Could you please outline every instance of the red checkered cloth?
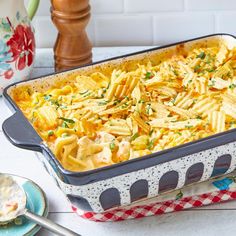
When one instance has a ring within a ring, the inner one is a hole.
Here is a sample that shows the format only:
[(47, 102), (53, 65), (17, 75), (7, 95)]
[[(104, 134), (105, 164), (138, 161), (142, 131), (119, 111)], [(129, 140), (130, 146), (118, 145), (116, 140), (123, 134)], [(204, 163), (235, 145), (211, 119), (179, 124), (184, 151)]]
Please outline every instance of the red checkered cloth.
[(231, 200), (236, 199), (236, 191), (220, 190), (222, 191), (216, 191), (209, 193), (199, 195), (190, 197), (185, 197), (181, 199), (177, 200), (173, 200), (161, 202), (156, 203), (146, 204), (125, 208), (118, 208), (108, 211), (102, 213), (88, 212), (82, 211), (76, 208), (77, 207), (72, 207), (73, 211), (83, 218), (93, 221), (99, 222), (116, 221), (121, 221), (130, 219), (146, 217), (146, 216), (159, 215), (172, 212), (179, 211), (186, 209), (198, 207), (217, 203)]
[(208, 180), (208, 181), (184, 187), (180, 190), (175, 190), (171, 192), (160, 195), (154, 198), (149, 199), (145, 199), (127, 206), (119, 207), (111, 209), (101, 213), (91, 212), (87, 212), (72, 206), (73, 211), (83, 218), (90, 220), (99, 222), (114, 221), (119, 221), (138, 218), (155, 215), (159, 215), (172, 212), (179, 211), (186, 209), (194, 208), (231, 200), (236, 199), (236, 171), (232, 172), (232, 173), (225, 176), (213, 179)]

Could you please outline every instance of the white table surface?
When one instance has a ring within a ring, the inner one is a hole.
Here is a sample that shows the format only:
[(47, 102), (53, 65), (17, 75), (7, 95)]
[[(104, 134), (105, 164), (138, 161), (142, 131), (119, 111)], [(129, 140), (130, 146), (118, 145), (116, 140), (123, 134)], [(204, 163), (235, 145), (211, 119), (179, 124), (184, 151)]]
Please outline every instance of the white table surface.
[[(69, 204), (61, 191), (57, 187), (52, 179), (35, 156), (34, 152), (20, 149), (15, 147), (7, 141), (2, 132), (2, 123), (11, 113), (4, 103), (2, 98), (0, 98), (0, 172), (10, 173), (20, 175), (31, 179), (37, 183), (45, 192), (49, 201), (49, 218), (79, 233), (84, 236), (106, 236), (110, 235), (114, 236), (121, 235), (133, 236), (156, 235), (160, 236), (165, 235), (172, 236), (178, 236), (205, 235), (209, 236), (236, 235), (236, 229), (236, 201), (229, 202), (185, 211), (158, 216), (147, 217), (137, 220), (131, 220), (120, 222), (98, 223), (85, 220), (81, 218), (72, 212)], [(31, 77), (34, 77), (53, 72), (53, 54), (51, 49), (38, 49), (35, 68)], [(144, 49), (146, 47), (121, 47), (119, 48), (94, 48), (93, 52), (94, 60), (95, 61)], [(41, 230), (36, 236), (50, 236), (55, 235), (45, 230)]]

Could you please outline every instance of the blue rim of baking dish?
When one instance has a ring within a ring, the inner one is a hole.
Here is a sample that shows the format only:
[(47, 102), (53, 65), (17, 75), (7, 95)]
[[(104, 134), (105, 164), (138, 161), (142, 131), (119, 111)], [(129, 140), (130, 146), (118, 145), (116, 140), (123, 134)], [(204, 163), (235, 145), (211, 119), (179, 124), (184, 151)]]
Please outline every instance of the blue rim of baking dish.
[[(236, 140), (236, 129), (234, 129), (223, 132), (204, 138), (154, 153), (130, 160), (99, 168), (92, 170), (81, 172), (75, 172), (67, 170), (64, 168), (44, 142), (24, 115), (20, 109), (12, 99), (8, 93), (8, 89), (26, 81), (21, 81), (12, 84), (6, 87), (3, 92), (3, 96), (9, 107), (13, 110), (14, 114), (9, 118), (3, 122), (3, 132), (12, 144), (21, 148), (37, 151), (41, 152), (47, 156), (50, 164), (55, 167), (60, 173), (56, 171), (60, 178), (65, 182), (72, 182), (67, 180), (67, 177), (72, 178), (76, 178), (76, 185), (82, 185), (102, 180), (146, 168), (155, 165), (174, 160), (186, 155), (188, 155), (218, 146), (223, 145)], [(219, 36), (228, 36), (236, 39), (234, 35), (223, 33), (212, 34), (162, 46), (140, 51), (111, 58), (71, 69), (49, 74), (43, 76), (30, 79), (28, 81), (38, 80), (50, 76), (57, 75), (76, 70), (77, 69), (84, 68), (103, 63), (133, 56), (158, 50), (199, 40)], [(32, 143), (24, 143), (13, 138), (9, 135), (9, 125), (10, 125), (13, 133), (17, 133), (19, 130), (18, 136), (23, 134), (21, 129), (23, 129), (25, 135), (27, 134), (31, 139)], [(13, 116), (15, 116), (14, 122), (10, 122)], [(17, 121), (17, 125), (13, 123)], [(6, 129), (7, 122), (9, 123)]]

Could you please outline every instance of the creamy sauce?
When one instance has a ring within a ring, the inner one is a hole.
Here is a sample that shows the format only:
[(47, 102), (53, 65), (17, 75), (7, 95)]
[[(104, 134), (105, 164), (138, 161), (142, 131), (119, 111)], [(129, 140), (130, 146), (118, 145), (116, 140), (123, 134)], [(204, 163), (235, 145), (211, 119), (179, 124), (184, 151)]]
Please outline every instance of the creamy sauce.
[(24, 209), (26, 198), (25, 200), (25, 195), (19, 185), (15, 182), (11, 176), (4, 175), (4, 174), (0, 175), (0, 222), (2, 222), (10, 220), (15, 218), (19, 213), (22, 209)]

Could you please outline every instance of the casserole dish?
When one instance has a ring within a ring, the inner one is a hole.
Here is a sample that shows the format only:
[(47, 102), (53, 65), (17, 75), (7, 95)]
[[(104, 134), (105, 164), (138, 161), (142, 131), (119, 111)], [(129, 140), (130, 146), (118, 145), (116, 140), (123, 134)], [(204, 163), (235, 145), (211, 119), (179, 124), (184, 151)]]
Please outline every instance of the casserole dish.
[(55, 178), (57, 183), (74, 205), (81, 209), (97, 212), (102, 212), (108, 209), (118, 206), (124, 206), (143, 198), (149, 198), (157, 196), (158, 194), (180, 188), (184, 186), (198, 182), (204, 181), (210, 178), (231, 172), (235, 169), (236, 161), (236, 130), (234, 129), (191, 142), (142, 157), (117, 164), (85, 172), (74, 172), (64, 169), (46, 144), (40, 137), (23, 114), (12, 98), (16, 89), (29, 84), (33, 89), (43, 91), (53, 85), (58, 81), (67, 79), (70, 84), (69, 78), (79, 72), (85, 74), (95, 70), (111, 69), (121, 65), (128, 67), (135, 62), (144, 62), (148, 60), (160, 60), (161, 56), (172, 55), (181, 48), (189, 49), (201, 46), (219, 45), (223, 42), (230, 48), (236, 46), (236, 40), (233, 36), (224, 34), (217, 34), (186, 41), (162, 47), (155, 48), (148, 50), (115, 58), (72, 70), (27, 81), (14, 84), (8, 87), (4, 91), (4, 97), (15, 113), (3, 123), (3, 130), (5, 134), (12, 143), (19, 147), (42, 152), (45, 157), (40, 158), (51, 175)]

